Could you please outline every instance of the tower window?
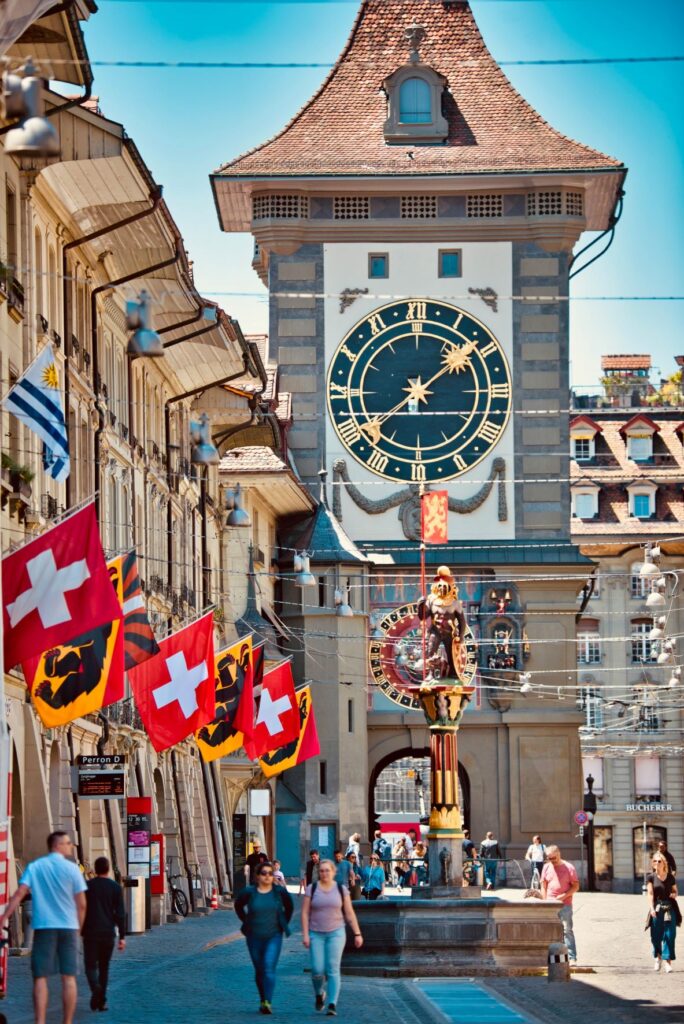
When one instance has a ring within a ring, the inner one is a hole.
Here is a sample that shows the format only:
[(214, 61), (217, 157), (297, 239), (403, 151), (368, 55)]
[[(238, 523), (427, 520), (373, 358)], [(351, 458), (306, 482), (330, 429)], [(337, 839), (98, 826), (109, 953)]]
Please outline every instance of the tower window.
[(453, 278), (460, 277), (462, 273), (461, 264), (461, 250), (439, 250), (438, 261), (438, 276), (441, 278)]
[(432, 119), (431, 98), (431, 88), (423, 78), (413, 77), (405, 80), (400, 87), (400, 122), (406, 124), (430, 123)]
[(369, 253), (368, 258), (368, 278), (388, 278), (389, 274), (389, 255), (386, 253)]

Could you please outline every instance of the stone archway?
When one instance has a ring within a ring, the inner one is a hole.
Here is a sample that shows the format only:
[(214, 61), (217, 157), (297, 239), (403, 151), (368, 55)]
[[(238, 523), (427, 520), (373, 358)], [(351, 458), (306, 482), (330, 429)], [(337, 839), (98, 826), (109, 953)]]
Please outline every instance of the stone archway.
[[(377, 825), (375, 807), (375, 789), (380, 775), (384, 768), (403, 758), (413, 758), (430, 757), (429, 747), (417, 748), (410, 746), (391, 750), (378, 760), (371, 769), (369, 777), (368, 802), (369, 813), (368, 822), (368, 836), (372, 837)], [(461, 809), (464, 827), (468, 828), (470, 823), (471, 793), (470, 777), (465, 767), (459, 759), (458, 771), (459, 781), (463, 802)]]

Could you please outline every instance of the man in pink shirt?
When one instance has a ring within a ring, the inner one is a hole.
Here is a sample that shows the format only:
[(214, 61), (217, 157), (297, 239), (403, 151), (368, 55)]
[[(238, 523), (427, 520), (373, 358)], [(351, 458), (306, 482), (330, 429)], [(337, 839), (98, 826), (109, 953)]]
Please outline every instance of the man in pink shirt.
[(563, 905), (558, 913), (563, 926), (565, 943), (568, 949), (568, 955), (570, 963), (577, 963), (576, 945), (573, 930), (573, 922), (572, 901), (574, 893), (580, 889), (576, 871), (572, 864), (563, 860), (558, 846), (552, 845), (546, 848), (547, 861), (544, 865), (541, 876), (541, 894), (543, 899), (552, 899), (559, 900)]

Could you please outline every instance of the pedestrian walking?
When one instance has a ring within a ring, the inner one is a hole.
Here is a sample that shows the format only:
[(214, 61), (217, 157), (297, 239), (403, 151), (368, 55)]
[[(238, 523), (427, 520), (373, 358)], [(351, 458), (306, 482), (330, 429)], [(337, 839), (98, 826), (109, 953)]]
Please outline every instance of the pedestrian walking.
[(377, 854), (383, 867), (386, 881), (390, 879), (391, 860), (392, 850), (391, 845), (383, 835), (380, 829), (374, 832), (374, 837), (371, 850), (373, 854)]
[[(546, 855), (546, 847), (542, 841), (541, 836), (534, 835), (525, 855), (525, 859), (531, 863), (531, 887), (540, 887), (541, 875)], [(535, 873), (538, 875), (535, 880)]]
[(378, 854), (372, 854), (370, 860), (370, 864), (364, 871), (363, 893), (368, 900), (374, 901), (384, 895), (385, 881), (385, 874)]
[(110, 863), (106, 857), (98, 857), (94, 863), (95, 877), (87, 882), (87, 908), (82, 933), (86, 976), (91, 990), (90, 1006), (92, 1010), (104, 1011), (108, 1009), (106, 997), (110, 963), (115, 945), (115, 929), (118, 933), (118, 951), (123, 952), (126, 946), (125, 915), (122, 886), (109, 877)]
[(318, 849), (310, 849), (309, 858), (305, 865), (305, 870), (303, 876), (300, 880), (300, 886), (298, 895), (304, 892), (306, 885), (309, 885), (318, 880), (318, 876), (320, 857)]
[(652, 857), (652, 872), (646, 876), (649, 911), (646, 927), (650, 932), (654, 962), (654, 970), (659, 971), (663, 962), (667, 973), (672, 972), (672, 963), (675, 959), (675, 948), (676, 928), (681, 924), (682, 916), (677, 903), (677, 889), (676, 880), (663, 853), (657, 851)]
[(341, 980), (340, 964), (346, 940), (345, 920), (353, 930), (355, 947), (360, 948), (364, 942), (347, 888), (335, 881), (335, 864), (329, 860), (323, 860), (319, 867), (319, 882), (307, 887), (302, 907), (302, 944), (310, 950), (312, 975), (316, 1010), (323, 1010), (327, 1002), (327, 1016), (336, 1016)]
[(549, 845), (546, 850), (547, 860), (542, 870), (541, 881), (541, 894), (543, 899), (553, 899), (558, 900), (563, 904), (559, 912), (559, 916), (564, 929), (564, 940), (568, 950), (569, 963), (577, 963), (577, 957), (576, 944), (573, 929), (573, 894), (579, 890), (579, 882), (575, 868), (571, 863), (562, 860), (560, 850), (557, 845)]
[(4, 930), (9, 919), (24, 898), (30, 894), (33, 902), (33, 941), (31, 963), (33, 978), (33, 993), (35, 1024), (45, 1024), (49, 997), (48, 977), (59, 971), (62, 982), (62, 1024), (72, 1024), (77, 1001), (78, 939), (86, 914), (86, 883), (80, 870), (71, 858), (73, 849), (71, 838), (65, 831), (55, 831), (47, 837), (48, 854), (29, 864), (20, 879), (18, 887), (0, 918), (0, 931)]
[(353, 901), (362, 899), (362, 868), (359, 864), (356, 853), (348, 853), (345, 859), (350, 865), (349, 882), (349, 886), (350, 897)]
[(484, 871), (484, 876), (487, 890), (491, 890), (495, 888), (498, 862), (501, 858), (501, 851), (498, 842), (494, 837), (493, 832), (489, 831), (480, 845), (479, 854), (483, 861)]
[(293, 900), (285, 887), (274, 884), (274, 870), (269, 861), (256, 866), (255, 885), (247, 886), (240, 894), (235, 902), (235, 911), (242, 923), (241, 930), (245, 936), (250, 957), (254, 966), (256, 983), (260, 998), (259, 1012), (265, 1015), (271, 1015), (276, 976), (276, 968), (282, 947), (283, 935), (290, 935), (289, 924), (294, 908)]
[(464, 829), (462, 843), (463, 859), (474, 860), (476, 857), (477, 853), (475, 844), (471, 837), (470, 831), (468, 829)]
[(284, 874), (281, 869), (281, 862), (277, 859), (273, 861), (273, 872), (274, 884), (284, 886), (286, 886), (286, 880)]
[(394, 845), (392, 852), (396, 876), (396, 886), (400, 892), (402, 888), (407, 882), (409, 873), (408, 850), (405, 836), (401, 836)]
[(350, 836), (345, 855), (346, 857), (350, 854), (355, 854), (358, 865), (361, 865), (362, 861), (360, 847), (361, 835), (357, 831)]
[(253, 881), (256, 876), (256, 870), (259, 865), (268, 862), (268, 855), (263, 851), (260, 840), (255, 839), (252, 845), (252, 851), (246, 859), (245, 868), (245, 878), (247, 884), (253, 883)]
[(351, 879), (354, 873), (352, 864), (349, 858), (343, 857), (341, 849), (334, 850), (334, 860), (336, 867), (335, 881), (345, 886), (351, 891), (352, 882)]
[(677, 868), (675, 859), (669, 849), (666, 841), (662, 840), (658, 842), (658, 852), (664, 856), (667, 862), (670, 871), (676, 878)]

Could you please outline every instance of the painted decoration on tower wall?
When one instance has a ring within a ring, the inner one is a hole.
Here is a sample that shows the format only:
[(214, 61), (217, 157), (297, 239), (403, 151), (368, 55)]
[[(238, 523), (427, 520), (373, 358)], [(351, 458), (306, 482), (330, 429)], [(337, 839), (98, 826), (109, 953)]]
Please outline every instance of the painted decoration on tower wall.
[[(384, 633), (384, 637), (371, 640), (369, 651), (369, 663), (373, 680), (390, 700), (404, 708), (421, 711), (423, 706), (418, 698), (418, 691), (423, 684), (423, 659), (422, 624), (419, 615), (419, 604), (415, 602), (391, 610), (379, 621), (379, 629)], [(464, 635), (464, 659), (462, 681), (464, 685), (472, 685), (477, 672), (477, 645), (471, 627), (466, 624)], [(443, 678), (447, 678), (448, 667), (444, 651), (442, 655)]]
[(416, 298), (394, 302), (375, 310), (352, 328), (334, 353), (328, 370), (327, 397), (330, 420), (343, 446), (353, 457), (377, 475), (389, 480), (436, 483), (457, 477), (482, 461), (498, 445), (510, 417), (512, 392), (509, 366), (500, 343), (483, 323), (465, 311), (442, 301)]

